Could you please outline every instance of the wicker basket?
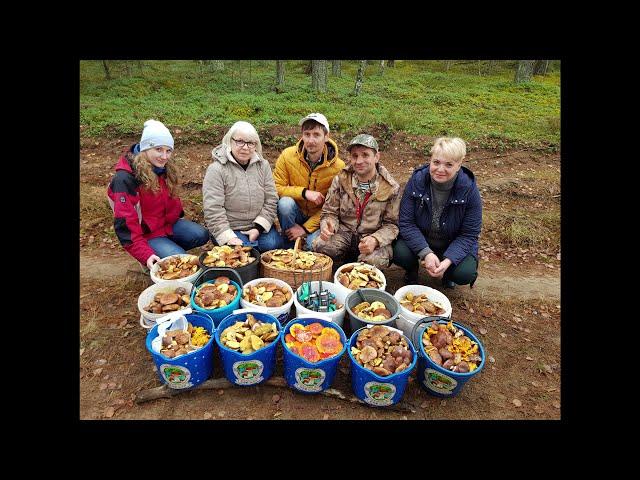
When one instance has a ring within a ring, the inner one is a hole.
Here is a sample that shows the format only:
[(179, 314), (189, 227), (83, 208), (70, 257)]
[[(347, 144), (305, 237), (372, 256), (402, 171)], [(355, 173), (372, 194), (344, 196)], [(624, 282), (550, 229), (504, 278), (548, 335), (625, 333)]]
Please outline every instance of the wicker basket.
[[(261, 254), (260, 265), (260, 271), (261, 277), (267, 277), (280, 279), (290, 285), (295, 292), (302, 283), (313, 281), (332, 281), (333, 277), (332, 275), (333, 261), (331, 258), (324, 254), (313, 252), (316, 256), (326, 258), (326, 262), (321, 268), (307, 269), (283, 269), (272, 266), (266, 263), (263, 258), (267, 252)], [(294, 247), (294, 262), (298, 251), (301, 238), (297, 238)]]

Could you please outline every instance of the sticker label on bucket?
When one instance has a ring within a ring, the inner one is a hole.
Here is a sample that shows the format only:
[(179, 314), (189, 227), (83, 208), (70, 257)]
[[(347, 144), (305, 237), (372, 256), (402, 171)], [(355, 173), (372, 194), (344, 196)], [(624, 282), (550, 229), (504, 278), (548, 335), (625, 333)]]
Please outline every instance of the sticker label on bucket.
[(186, 368), (181, 366), (168, 364), (163, 364), (160, 368), (161, 374), (169, 387), (177, 389), (188, 388), (194, 385), (189, 381), (192, 373)]
[(391, 405), (393, 402), (393, 398), (396, 392), (396, 388), (395, 385), (389, 383), (367, 382), (364, 386), (365, 398), (365, 402), (377, 406), (382, 406)]
[(264, 369), (264, 364), (258, 360), (251, 360), (249, 361), (243, 361), (235, 362), (232, 367), (233, 372), (236, 377), (235, 383), (242, 385), (249, 385), (261, 382), (263, 380), (262, 373)]
[(326, 376), (325, 371), (320, 369), (298, 368), (295, 372), (295, 376), (296, 382), (295, 387), (302, 391), (317, 392), (321, 391), (323, 382), (324, 382)]
[(433, 369), (427, 368), (424, 373), (424, 380), (423, 382), (428, 389), (443, 394), (451, 394), (458, 384), (456, 380)]

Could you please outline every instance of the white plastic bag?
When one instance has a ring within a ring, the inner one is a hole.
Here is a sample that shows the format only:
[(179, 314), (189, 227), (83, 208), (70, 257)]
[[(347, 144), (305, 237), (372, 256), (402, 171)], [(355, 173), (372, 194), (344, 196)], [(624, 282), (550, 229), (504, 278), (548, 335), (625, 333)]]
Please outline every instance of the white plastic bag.
[[(155, 352), (160, 353), (162, 346), (162, 340), (167, 331), (178, 330), (188, 331), (188, 321), (182, 313), (178, 314), (178, 312), (173, 312), (165, 317), (158, 319), (158, 336), (152, 340), (152, 348)], [(163, 323), (160, 323), (161, 319)]]

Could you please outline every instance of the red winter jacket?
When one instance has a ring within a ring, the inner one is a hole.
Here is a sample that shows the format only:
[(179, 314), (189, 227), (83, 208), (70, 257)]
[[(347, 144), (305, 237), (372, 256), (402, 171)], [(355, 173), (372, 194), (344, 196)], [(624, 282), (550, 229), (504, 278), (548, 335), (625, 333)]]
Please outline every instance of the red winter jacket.
[(141, 263), (146, 264), (147, 259), (155, 253), (146, 240), (158, 237), (172, 235), (175, 222), (184, 215), (180, 198), (170, 196), (165, 180), (165, 175), (159, 176), (160, 191), (156, 194), (143, 187), (135, 177), (132, 170), (130, 162), (133, 158), (131, 151), (121, 157), (115, 167), (116, 173), (113, 177), (107, 191), (109, 202), (114, 212), (114, 226), (115, 232), (120, 242), (127, 252)]

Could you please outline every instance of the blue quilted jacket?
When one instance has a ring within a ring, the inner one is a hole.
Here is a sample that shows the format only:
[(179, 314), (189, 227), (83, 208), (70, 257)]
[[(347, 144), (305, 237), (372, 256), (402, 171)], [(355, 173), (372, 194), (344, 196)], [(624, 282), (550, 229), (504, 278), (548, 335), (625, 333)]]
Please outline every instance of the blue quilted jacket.
[[(478, 238), (481, 230), (482, 218), (482, 202), (474, 174), (467, 168), (463, 166), (459, 171), (450, 193), (449, 199), (440, 217), (440, 229), (448, 237), (448, 246), (444, 253), (444, 257), (449, 258), (453, 265), (458, 265), (469, 253), (478, 259)], [(400, 206), (399, 219), (399, 237), (403, 239), (415, 255), (428, 245), (426, 238), (431, 227), (432, 215), (432, 200), (430, 190), (430, 184), (429, 163), (415, 169), (405, 188)]]

